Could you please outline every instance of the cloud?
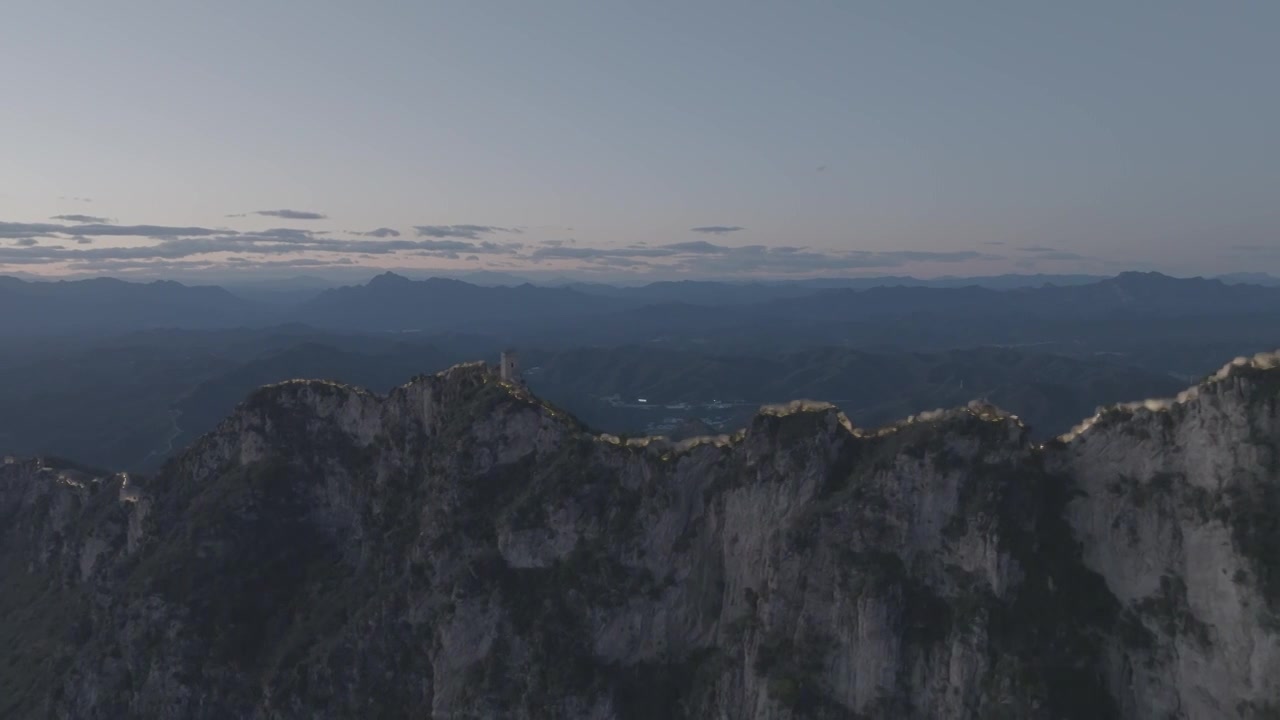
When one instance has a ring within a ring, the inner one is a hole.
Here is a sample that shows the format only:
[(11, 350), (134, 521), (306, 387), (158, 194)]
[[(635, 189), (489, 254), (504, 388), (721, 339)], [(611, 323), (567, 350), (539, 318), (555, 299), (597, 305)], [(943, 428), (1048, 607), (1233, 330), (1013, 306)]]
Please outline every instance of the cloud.
[(405, 240), (401, 241), (392, 241), (395, 246), (402, 246), (406, 249), (425, 249), (436, 252), (446, 252), (473, 251), (477, 246), (471, 243), (459, 241), (447, 240), (422, 240), (416, 241)]
[(67, 221), (81, 223), (96, 223), (103, 224), (110, 223), (110, 219), (95, 216), (79, 214), (65, 214), (52, 216), (50, 219)]
[(974, 251), (889, 251), (885, 252), (863, 253), (869, 255), (901, 261), (941, 262), (946, 263), (983, 259), (994, 259), (994, 256)]
[(410, 255), (422, 257), (429, 257), (441, 259), (456, 260), (460, 258), (460, 255), (454, 251), (449, 251), (417, 251), (407, 253)]
[[(695, 241), (652, 246), (634, 246), (618, 248), (569, 247), (557, 246), (536, 248), (528, 257), (535, 261), (562, 259), (570, 259), (625, 269), (643, 265), (672, 270), (725, 274), (737, 272), (762, 272), (795, 273), (828, 270), (866, 269), (899, 267), (914, 262), (954, 263), (993, 257), (974, 251), (943, 252), (939, 251), (820, 251), (794, 246), (771, 247), (760, 245), (733, 247), (702, 241)], [(652, 261), (667, 259), (662, 265)]]
[(317, 212), (307, 211), (300, 211), (288, 209), (280, 209), (276, 210), (264, 210), (254, 211), (255, 215), (274, 217), (283, 219), (300, 220), (314, 220), (327, 219), (326, 215)]
[(725, 252), (728, 248), (704, 241), (687, 242), (675, 243), (662, 246), (660, 247), (675, 253), (694, 253), (698, 254), (713, 253), (720, 253)]
[(356, 263), (349, 258), (317, 259), (304, 258), (283, 260), (263, 260), (255, 258), (234, 257), (221, 260), (116, 260), (112, 259), (87, 262), (75, 265), (74, 272), (109, 273), (133, 273), (149, 275), (172, 273), (176, 271), (210, 271), (223, 270), (232, 267), (251, 267), (256, 270), (352, 266)]
[(66, 226), (44, 223), (22, 223), (0, 222), (0, 238), (21, 238), (37, 236), (47, 236), (65, 229)]
[(559, 247), (543, 247), (534, 250), (529, 256), (534, 259), (579, 259), (584, 260), (598, 258), (670, 257), (679, 253), (658, 248), (620, 248), (614, 249), (602, 248), (557, 246)]
[(1083, 261), (1091, 259), (1076, 253), (1064, 251), (1046, 251), (1035, 254), (1034, 261)]
[(316, 236), (326, 234), (324, 231), (313, 231), (301, 229), (287, 228), (276, 228), (247, 234), (246, 237), (255, 239), (260, 238), (276, 240), (284, 242), (305, 242), (313, 240)]
[[(994, 257), (975, 251), (948, 252), (920, 250), (872, 251), (825, 250), (800, 246), (728, 245), (702, 239), (661, 244), (639, 243), (627, 246), (589, 246), (568, 237), (524, 243), (496, 241), (495, 234), (519, 232), (515, 229), (483, 225), (416, 226), (414, 238), (404, 238), (392, 227), (336, 235), (327, 231), (284, 227), (253, 231), (158, 225), (121, 225), (78, 221), (102, 219), (67, 215), (71, 223), (42, 222), (38, 223), (0, 222), (0, 238), (21, 241), (0, 246), (0, 265), (62, 264), (70, 273), (93, 268), (223, 267), (308, 260), (323, 264), (400, 256), (425, 257), (450, 260), (483, 261), (494, 268), (505, 260), (512, 264), (553, 263), (596, 272), (611, 269), (679, 274), (806, 274), (847, 270), (895, 268), (916, 263), (956, 263)], [(1039, 248), (1029, 260), (1078, 259), (1074, 254), (1064, 254), (1049, 248)], [(722, 225), (714, 230), (733, 233), (737, 229)]]
[(520, 233), (521, 230), (494, 226), (476, 225), (424, 225), (422, 226), (414, 226), (419, 237), (447, 238), (457, 238), (477, 240), (482, 236), (498, 232), (511, 233)]
[(92, 198), (75, 196), (59, 196), (59, 199), (87, 203), (92, 202)]
[(47, 236), (54, 234), (93, 236), (145, 237), (158, 238), (205, 236), (215, 235), (226, 232), (209, 228), (144, 225), (125, 226), (91, 223), (72, 226), (49, 223), (26, 223), (0, 222), (0, 237)]
[(735, 249), (719, 258), (703, 255), (693, 257), (682, 263), (687, 270), (702, 272), (756, 272), (803, 273), (819, 271), (896, 268), (915, 262), (954, 263), (990, 257), (973, 251), (948, 252), (924, 251), (875, 251), (825, 252), (792, 248), (781, 249), (762, 246), (750, 246)]
[(225, 231), (199, 227), (160, 226), (148, 225), (122, 226), (99, 224), (86, 224), (73, 227), (74, 234), (104, 236), (147, 237), (160, 238), (182, 236), (202, 236), (215, 235)]
[(594, 258), (586, 261), (594, 265), (610, 268), (634, 269), (643, 268), (652, 268), (656, 266), (652, 263), (632, 258), (618, 257), (612, 257), (610, 258)]
[[(215, 234), (205, 228), (168, 228), (161, 226), (131, 226), (124, 232), (108, 232), (106, 228), (117, 227), (91, 225), (68, 227), (43, 224), (0, 223), (0, 237), (27, 238), (30, 242), (19, 240), (19, 247), (0, 247), (0, 264), (32, 264), (55, 262), (82, 264), (104, 261), (137, 261), (176, 260), (207, 255), (233, 254), (240, 256), (298, 255), (303, 254), (347, 255), (355, 254), (384, 255), (406, 252), (418, 255), (453, 259), (461, 253), (479, 255), (516, 255), (521, 245), (446, 239), (379, 239), (322, 237), (325, 232), (286, 228), (278, 228), (250, 233), (227, 231)], [(89, 244), (93, 235), (135, 235), (147, 237), (141, 229), (160, 241), (141, 245), (77, 248), (54, 244), (36, 246), (31, 234), (42, 231), (69, 235), (79, 244)], [(169, 231), (195, 230), (195, 234), (183, 235)], [(26, 230), (26, 236), (16, 235), (17, 230)]]
[(1089, 258), (1072, 252), (1064, 251), (1052, 247), (1042, 246), (1024, 246), (1016, 248), (1019, 252), (1032, 253), (1036, 256), (1029, 262), (1042, 261), (1079, 261), (1088, 260)]
[(744, 230), (745, 228), (737, 226), (703, 226), (699, 227), (690, 228), (690, 231), (699, 233), (708, 234), (721, 235)]

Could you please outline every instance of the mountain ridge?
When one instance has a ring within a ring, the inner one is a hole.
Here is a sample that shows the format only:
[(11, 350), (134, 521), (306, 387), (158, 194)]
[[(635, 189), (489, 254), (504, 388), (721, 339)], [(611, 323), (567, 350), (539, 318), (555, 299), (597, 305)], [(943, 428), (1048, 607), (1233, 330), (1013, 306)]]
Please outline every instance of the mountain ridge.
[[(1170, 397), (1155, 397), (1100, 406), (1093, 416), (1083, 418), (1072, 430), (1036, 445), (1068, 444), (1101, 422), (1171, 411), (1198, 398), (1201, 392), (1236, 378), (1261, 376), (1280, 390), (1280, 350), (1237, 357), (1201, 381)], [(838, 423), (856, 437), (879, 436), (912, 425), (973, 416), (985, 421), (1011, 421), (1023, 430), (1029, 429), (1018, 415), (983, 400), (974, 400), (963, 406), (942, 407), (908, 415), (896, 420), (870, 427), (856, 426), (836, 404), (828, 401), (798, 398), (790, 401), (762, 404), (754, 417), (781, 417), (804, 412), (835, 413), (840, 417)], [(482, 360), (455, 364), (436, 373), (420, 374), (385, 394), (347, 383), (315, 379), (294, 379), (263, 385), (233, 410), (232, 417), (242, 409), (268, 401), (274, 392), (313, 385), (323, 388), (347, 392), (376, 401), (388, 400), (397, 392), (410, 390), (414, 385), (430, 378), (447, 379), (459, 374), (488, 373), (488, 381), (493, 381), (522, 400), (539, 405), (557, 418), (571, 418), (570, 426), (585, 432), (585, 425), (568, 413), (532, 393), (525, 386), (498, 380), (498, 369)], [(612, 433), (591, 433), (600, 437), (638, 447), (666, 443), (691, 447), (707, 442), (718, 443), (725, 438), (739, 439), (747, 432), (750, 424), (730, 432), (673, 441), (661, 434), (620, 436)]]
[[(1035, 445), (1017, 419), (983, 404), (924, 415), (871, 432), (857, 431), (832, 405), (799, 403), (764, 409), (739, 435), (679, 443), (598, 436), (479, 362), (416, 378), (383, 396), (324, 381), (296, 381), (267, 386), (153, 478), (103, 477), (15, 460), (0, 467), (0, 565), (11, 569), (0, 595), (0, 632), (9, 662), (0, 715), (102, 718), (126, 715), (281, 718), (316, 714), (629, 718), (662, 717), (1072, 718), (1269, 717), (1280, 694), (1280, 572), (1268, 550), (1280, 537), (1265, 520), (1280, 501), (1280, 370), (1270, 354), (1232, 363), (1174, 404), (1125, 409), (1068, 440)], [(62, 627), (43, 642), (31, 633)]]
[(1038, 315), (1053, 323), (1106, 316), (1113, 320), (1149, 317), (1196, 319), (1226, 316), (1246, 325), (1275, 315), (1280, 301), (1280, 287), (1226, 283), (1200, 278), (1174, 278), (1154, 273), (1127, 273), (1085, 284), (993, 287), (892, 285), (868, 287), (828, 287), (825, 283), (788, 285), (674, 282), (590, 292), (575, 288), (528, 285), (486, 287), (444, 278), (413, 280), (387, 271), (362, 284), (306, 292), (253, 290), (251, 301), (218, 286), (187, 286), (171, 281), (136, 283), (106, 278), (37, 283), (8, 278), (0, 286), (7, 303), (25, 304), (29, 311), (0, 317), (0, 331), (33, 335), (83, 332), (100, 335), (105, 332), (167, 327), (207, 328), (260, 327), (281, 322), (301, 322), (322, 328), (382, 332), (434, 332), (461, 330), (502, 334), (506, 340), (565, 336), (592, 343), (623, 334), (630, 342), (665, 337), (699, 337), (737, 331), (826, 336), (845, 333), (851, 323), (871, 323), (859, 334), (894, 335), (883, 323), (910, 316), (923, 323), (921, 332), (946, 337), (951, 317), (961, 317), (978, 326), (997, 325), (994, 338), (1025, 335), (1037, 326), (1023, 327)]

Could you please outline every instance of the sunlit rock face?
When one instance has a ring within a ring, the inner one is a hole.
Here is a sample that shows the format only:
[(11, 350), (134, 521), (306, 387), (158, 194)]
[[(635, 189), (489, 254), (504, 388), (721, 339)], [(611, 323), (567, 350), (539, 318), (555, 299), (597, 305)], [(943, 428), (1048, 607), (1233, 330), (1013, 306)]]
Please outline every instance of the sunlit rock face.
[(262, 388), (212, 432), (150, 479), (103, 473), (57, 461), (17, 459), (0, 467), (0, 653), (0, 716), (79, 718), (159, 717), (872, 718), (1269, 718), (1280, 712), (1279, 370), (1257, 358), (1230, 366), (1175, 402), (1107, 409), (1076, 433), (1044, 446), (1033, 445), (1017, 419), (985, 405), (924, 414), (879, 430), (863, 430), (830, 405), (803, 402), (765, 408), (741, 433), (681, 441), (598, 436), (481, 364), (459, 366), (379, 396), (337, 384), (299, 381)]
[(1054, 469), (1073, 479), (1081, 494), (1068, 505), (1067, 516), (1082, 547), (1085, 565), (1103, 576), (1122, 609), (1120, 627), (1106, 658), (1109, 680), (1126, 717), (1273, 717), (1280, 707), (1280, 375), (1272, 354), (1233, 364), (1174, 401), (1125, 407), (1104, 412), (1090, 427), (1050, 455)]

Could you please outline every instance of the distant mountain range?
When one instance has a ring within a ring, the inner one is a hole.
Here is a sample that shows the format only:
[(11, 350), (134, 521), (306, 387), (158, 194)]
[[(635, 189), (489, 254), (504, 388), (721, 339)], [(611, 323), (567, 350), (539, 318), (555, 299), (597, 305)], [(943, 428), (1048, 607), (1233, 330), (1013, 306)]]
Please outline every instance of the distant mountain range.
[(569, 322), (627, 307), (626, 302), (585, 294), (572, 289), (539, 287), (531, 285), (483, 287), (456, 280), (437, 278), (414, 281), (389, 272), (377, 276), (364, 285), (327, 290), (292, 311), (293, 319), (320, 327), (391, 331), (420, 331), (461, 330), (479, 326), (492, 330), (514, 330), (530, 322)]
[[(931, 281), (932, 287), (910, 278), (799, 281), (783, 283), (660, 282), (638, 287), (579, 284), (555, 288), (529, 284), (484, 286), (443, 278), (413, 280), (386, 272), (361, 285), (320, 289), (314, 280), (300, 279), (283, 288), (254, 287), (237, 295), (221, 287), (184, 285), (169, 281), (133, 283), (110, 279), (43, 282), (0, 277), (0, 307), (18, 309), (0, 314), (0, 332), (15, 335), (97, 334), (163, 328), (212, 329), (299, 323), (328, 330), (367, 332), (480, 332), (524, 342), (540, 338), (611, 344), (681, 338), (694, 341), (780, 331), (776, 340), (799, 343), (879, 345), (940, 347), (956, 345), (955, 333), (975, 330), (957, 319), (978, 324), (978, 344), (1010, 344), (1061, 340), (1068, 328), (1043, 329), (1088, 318), (1096, 320), (1085, 329), (1094, 334), (1109, 322), (1158, 322), (1172, 318), (1197, 322), (1207, 318), (1248, 318), (1280, 316), (1280, 287), (1197, 278), (1180, 279), (1154, 273), (1127, 273), (1099, 280), (1080, 276), (1011, 276)], [(1211, 323), (1219, 330), (1231, 324)], [(1031, 287), (1031, 277), (1044, 281)]]
[(73, 281), (31, 282), (0, 275), (0, 333), (54, 334), (72, 332), (110, 332), (162, 327), (205, 328), (232, 327), (250, 322), (257, 314), (257, 304), (215, 286), (189, 286), (170, 281), (135, 283), (109, 278)]
[[(323, 376), (383, 388), (394, 379), (515, 344), (533, 373), (529, 384), (600, 427), (637, 432), (682, 416), (609, 405), (601, 399), (611, 395), (649, 397), (674, 405), (719, 399), (738, 402), (733, 410), (693, 418), (732, 424), (757, 404), (797, 396), (840, 401), (864, 423), (986, 394), (1027, 416), (1035, 427), (1060, 432), (1060, 418), (1086, 414), (1092, 403), (1160, 392), (1174, 378), (1189, 382), (1226, 359), (1280, 345), (1280, 288), (1134, 272), (1087, 283), (1001, 289), (978, 287), (783, 288), (719, 283), (658, 283), (640, 288), (508, 286), (486, 287), (448, 279), (412, 280), (387, 272), (362, 285), (324, 290), (298, 303), (252, 301), (221, 288), (107, 280), (39, 283), (0, 277), (0, 393), (0, 446), (27, 452), (63, 448), (78, 456), (126, 468), (156, 462), (173, 446), (191, 441), (252, 387), (290, 377)], [(1036, 413), (1054, 407), (1057, 417)]]
[(1220, 276), (1216, 278), (1230, 284), (1251, 284), (1269, 286), (1280, 286), (1280, 278), (1266, 273), (1234, 273)]

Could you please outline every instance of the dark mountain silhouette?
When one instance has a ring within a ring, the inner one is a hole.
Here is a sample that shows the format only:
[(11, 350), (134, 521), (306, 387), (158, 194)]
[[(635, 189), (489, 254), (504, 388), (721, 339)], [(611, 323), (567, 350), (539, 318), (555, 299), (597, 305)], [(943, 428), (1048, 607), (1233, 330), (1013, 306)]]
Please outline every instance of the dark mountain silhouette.
[(29, 333), (48, 334), (71, 333), (101, 333), (152, 328), (212, 328), (262, 324), (269, 319), (258, 305), (215, 286), (188, 286), (172, 281), (133, 283), (110, 278), (99, 278), (75, 281), (33, 282), (6, 277), (0, 279), (0, 333)]
[(659, 281), (637, 286), (617, 286), (600, 283), (573, 282), (547, 283), (586, 293), (656, 303), (676, 302), (707, 305), (735, 305), (806, 296), (825, 290), (866, 290), (874, 288), (898, 287), (915, 289), (926, 288), (954, 288), (977, 287), (995, 290), (1007, 290), (1021, 288), (1037, 288), (1051, 285), (1068, 286), (1095, 283), (1105, 278), (1086, 275), (1002, 275), (970, 278), (948, 277), (921, 279), (908, 276), (884, 276), (861, 278), (816, 278), (796, 280), (756, 281), (703, 281), (695, 280)]
[[(826, 277), (795, 279), (751, 280), (683, 280), (620, 284), (577, 280), (561, 277), (534, 283), (550, 287), (567, 287), (591, 294), (615, 294), (621, 296), (642, 296), (653, 299), (676, 299), (668, 293), (678, 293), (685, 289), (705, 289), (726, 288), (730, 294), (737, 288), (752, 288), (765, 292), (775, 291), (786, 292), (795, 288), (809, 290), (834, 289), (866, 290), (871, 288), (900, 286), (945, 289), (949, 288), (980, 287), (995, 290), (1032, 289), (1050, 286), (1065, 287), (1095, 284), (1115, 277), (1111, 276), (1080, 274), (1003, 274), (986, 276), (942, 276), (931, 278), (919, 278), (911, 276)], [(1239, 272), (1212, 277), (1228, 284), (1249, 284), (1266, 286), (1280, 284), (1280, 278), (1266, 273)], [(468, 276), (457, 276), (461, 280), (473, 281)], [(1160, 274), (1134, 272), (1129, 274)]]
[(974, 285), (954, 288), (884, 286), (860, 290), (842, 289), (825, 291), (796, 298), (774, 301), (769, 311), (804, 317), (845, 317), (899, 315), (923, 312), (952, 316), (961, 315), (1003, 316), (1035, 314), (1044, 317), (1065, 317), (1114, 312), (1191, 315), (1269, 311), (1280, 309), (1280, 288), (1245, 285), (1230, 285), (1221, 281), (1202, 278), (1175, 278), (1157, 273), (1128, 272), (1090, 284), (997, 290)]
[(1271, 345), (1280, 326), (1280, 287), (1234, 284), (1207, 278), (1178, 279), (1154, 273), (1128, 273), (1091, 283), (1018, 288), (886, 286), (826, 289), (801, 285), (668, 282), (633, 289), (587, 285), (571, 288), (530, 285), (484, 287), (453, 279), (414, 280), (386, 272), (364, 284), (328, 289), (298, 304), (247, 301), (219, 287), (192, 287), (173, 282), (133, 283), (107, 279), (66, 282), (29, 282), (7, 277), (0, 286), (1, 331), (9, 334), (106, 333), (161, 328), (205, 329), (266, 326), (288, 321), (332, 331), (371, 332), (461, 332), (490, 335), (502, 343), (567, 345), (660, 342), (713, 344), (729, 348), (845, 345), (849, 347), (930, 350), (987, 345), (1052, 345), (1077, 351), (1115, 351), (1121, 345), (1175, 337), (1234, 343), (1242, 348)]
[(516, 328), (529, 321), (570, 320), (596, 315), (621, 307), (621, 303), (567, 289), (538, 287), (528, 284), (511, 287), (483, 287), (452, 279), (438, 278), (416, 281), (388, 272), (377, 276), (364, 285), (342, 287), (326, 291), (295, 310), (296, 319), (319, 327), (390, 331), (427, 331), (466, 330), (479, 324), (491, 329)]
[(717, 345), (736, 348), (756, 346), (765, 338), (776, 346), (846, 345), (854, 347), (929, 350), (987, 345), (1038, 345), (1076, 352), (1133, 351), (1150, 342), (1177, 339), (1234, 343), (1242, 347), (1269, 347), (1280, 327), (1280, 288), (1232, 284), (1200, 278), (1180, 279), (1153, 273), (1129, 273), (1087, 285), (999, 290), (974, 286), (957, 288), (879, 287), (863, 290), (837, 289), (743, 305), (652, 304), (569, 325), (540, 328), (526, 338), (573, 335), (578, 342), (595, 344), (655, 341)]
[(1249, 284), (1267, 286), (1275, 286), (1280, 285), (1280, 277), (1275, 276), (1267, 273), (1255, 272), (1240, 272), (1218, 276), (1218, 279), (1229, 284)]

